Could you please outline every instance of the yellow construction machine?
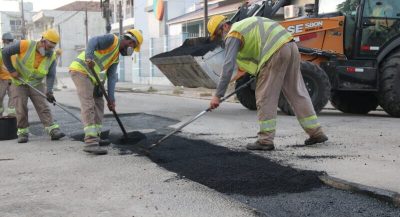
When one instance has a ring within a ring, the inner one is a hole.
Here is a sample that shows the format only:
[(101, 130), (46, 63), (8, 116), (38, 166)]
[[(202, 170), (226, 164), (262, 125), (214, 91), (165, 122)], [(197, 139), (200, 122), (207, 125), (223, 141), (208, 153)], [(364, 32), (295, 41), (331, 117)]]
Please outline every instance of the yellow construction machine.
[[(391, 116), (400, 117), (400, 1), (396, 0), (269, 0), (243, 5), (234, 16), (230, 18), (233, 23), (251, 16), (257, 16), (266, 17), (277, 21), (293, 34), (298, 45), (303, 60), (301, 64), (302, 75), (312, 100), (316, 112), (320, 112), (330, 99), (332, 105), (337, 109), (345, 113), (366, 114), (380, 106)], [(166, 76), (176, 86), (215, 88), (222, 70), (223, 48), (215, 43), (209, 43), (206, 38), (187, 39), (181, 48), (169, 52), (154, 56), (151, 60)], [(238, 92), (237, 97), (241, 104), (250, 109), (256, 109), (254, 90), (254, 84)], [(278, 107), (285, 113), (293, 115), (292, 109), (282, 95)], [(249, 80), (249, 76), (244, 76), (236, 81), (237, 87)], [(185, 47), (187, 52), (181, 52)]]

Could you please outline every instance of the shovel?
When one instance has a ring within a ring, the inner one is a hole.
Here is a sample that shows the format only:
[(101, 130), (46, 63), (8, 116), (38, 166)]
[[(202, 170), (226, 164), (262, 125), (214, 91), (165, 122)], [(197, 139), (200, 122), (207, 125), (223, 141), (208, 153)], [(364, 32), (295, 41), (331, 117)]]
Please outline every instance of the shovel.
[[(135, 137), (130, 138), (128, 134), (125, 129), (125, 128), (120, 119), (115, 109), (110, 109), (113, 114), (113, 115), (117, 121), (120, 128), (123, 134), (123, 138), (120, 138), (120, 143), (124, 144), (132, 142), (136, 143), (140, 138), (136, 137), (138, 136), (132, 135)], [(110, 104), (112, 103), (108, 95), (104, 86), (94, 69), (90, 67), (88, 67), (92, 76), (94, 77), (100, 88), (100, 89), (108, 104)]]

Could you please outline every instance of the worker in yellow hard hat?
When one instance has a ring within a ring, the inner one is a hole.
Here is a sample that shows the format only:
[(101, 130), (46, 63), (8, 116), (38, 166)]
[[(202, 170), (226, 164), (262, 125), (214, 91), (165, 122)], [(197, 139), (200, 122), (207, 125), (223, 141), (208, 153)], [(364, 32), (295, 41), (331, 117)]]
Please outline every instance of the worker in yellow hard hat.
[(77, 58), (71, 64), (69, 68), (71, 77), (76, 87), (81, 104), (81, 113), (83, 124), (85, 137), (84, 138), (85, 146), (83, 150), (88, 153), (98, 155), (103, 154), (107, 154), (107, 150), (99, 147), (110, 143), (105, 140), (101, 140), (100, 136), (104, 111), (104, 102), (101, 91), (97, 82), (90, 72), (91, 67), (104, 83), (107, 78), (108, 95), (112, 103), (106, 104), (111, 112), (115, 109), (115, 101), (114, 92), (117, 79), (117, 68), (119, 61), (119, 55), (128, 56), (132, 55), (133, 51), (139, 52), (143, 39), (142, 33), (136, 29), (131, 29), (126, 31), (123, 35), (119, 37), (113, 34), (108, 34), (91, 38), (85, 51), (79, 54)]
[[(3, 49), (2, 53), (3, 57), (3, 61), (9, 72), (12, 77), (12, 82), (16, 87), (14, 98), (16, 106), (16, 112), (18, 132), (18, 143), (24, 143), (28, 142), (29, 135), (28, 110), (27, 103), (30, 98), (46, 131), (50, 136), (52, 140), (58, 140), (65, 136), (61, 131), (58, 124), (53, 121), (51, 111), (45, 99), (40, 94), (36, 92), (38, 90), (44, 93), (46, 90), (47, 100), (52, 103), (56, 101), (53, 94), (53, 88), (56, 72), (56, 56), (54, 49), (60, 39), (58, 32), (52, 28), (43, 32), (40, 41), (22, 40), (14, 44)], [(46, 88), (42, 82), (46, 76)], [(10, 58), (15, 54), (15, 62)], [(30, 87), (31, 85), (34, 89)]]
[(216, 15), (212, 17), (211, 17), (209, 21), (208, 20), (207, 28), (211, 38), (211, 40), (220, 40), (224, 38), (224, 33), (229, 32), (226, 30), (230, 27), (231, 23), (228, 19), (227, 21), (227, 17), (222, 15)]
[(300, 54), (291, 34), (285, 28), (275, 21), (266, 18), (258, 17), (249, 17), (233, 24), (227, 22), (225, 17), (219, 15), (213, 17), (209, 20), (208, 27), (209, 32), (213, 38), (223, 37), (224, 41), (225, 57), (221, 78), (217, 87), (217, 91), (210, 101), (210, 108), (214, 109), (218, 107), (220, 103), (220, 99), (224, 96), (231, 79), (236, 64), (241, 71), (247, 72), (250, 76), (257, 77), (255, 91), (258, 120), (260, 127), (258, 134), (258, 140), (254, 143), (247, 144), (246, 148), (250, 150), (259, 150), (270, 151), (275, 149), (274, 141), (276, 126), (276, 119), (278, 102), (281, 92), (285, 95), (305, 132), (310, 136), (305, 141), (305, 145), (311, 145), (324, 142), (328, 140), (319, 123), (311, 100), (301, 75), (300, 66)]

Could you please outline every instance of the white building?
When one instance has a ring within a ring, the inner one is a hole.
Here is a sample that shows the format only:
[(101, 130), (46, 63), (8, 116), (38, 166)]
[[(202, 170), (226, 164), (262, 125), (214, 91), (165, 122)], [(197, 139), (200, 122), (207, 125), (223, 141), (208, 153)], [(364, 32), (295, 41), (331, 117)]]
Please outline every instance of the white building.
[[(48, 28), (53, 28), (59, 31), (60, 37), (59, 49), (60, 47), (63, 51), (58, 63), (62, 67), (68, 67), (81, 51), (85, 49), (88, 38), (105, 33), (105, 23), (101, 13), (100, 2), (77, 1), (53, 10), (43, 10), (33, 15), (32, 22), (28, 27), (28, 35), (30, 39), (37, 40), (41, 38), (41, 33)], [(87, 14), (88, 26), (85, 25), (86, 11), (87, 9)]]
[[(16, 38), (17, 39), (21, 39), (23, 34), (22, 33), (22, 13), (20, 12), (20, 8), (18, 2), (5, 2), (4, 8), (8, 8), (8, 11), (1, 11), (2, 7), (0, 7), (0, 35), (1, 35), (7, 32), (11, 32)], [(26, 24), (30, 22), (31, 22), (31, 18), (34, 13), (33, 11), (32, 13), (33, 7), (32, 3), (28, 2), (24, 2), (24, 16), (25, 22)]]
[[(169, 37), (169, 29), (167, 24), (168, 20), (182, 15), (191, 10), (203, 0), (172, 0), (164, 1), (164, 16), (161, 21), (157, 20), (153, 12), (153, 0), (124, 0), (126, 1), (121, 1), (123, 10), (122, 9), (123, 21), (123, 30), (126, 31), (127, 29), (134, 28), (141, 30), (144, 38), (144, 42), (141, 48), (141, 52), (130, 57), (125, 57), (120, 63), (119, 77), (121, 81), (125, 81), (134, 83), (149, 84), (171, 84), (156, 67), (151, 64), (149, 58), (154, 55), (180, 46), (185, 38), (183, 35), (175, 35), (173, 38)], [(121, 0), (110, 0), (110, 7), (112, 10), (112, 33), (119, 33), (118, 5)]]

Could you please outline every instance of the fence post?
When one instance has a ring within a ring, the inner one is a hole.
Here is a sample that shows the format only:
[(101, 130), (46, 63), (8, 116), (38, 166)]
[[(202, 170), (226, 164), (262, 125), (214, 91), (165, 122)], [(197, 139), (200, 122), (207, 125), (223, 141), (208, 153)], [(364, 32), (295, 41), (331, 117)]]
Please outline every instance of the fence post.
[[(151, 58), (154, 54), (154, 38), (150, 38), (149, 43), (149, 58)], [(154, 75), (154, 67), (152, 63), (150, 61), (150, 76), (151, 80)]]
[(169, 43), (168, 38), (169, 38), (168, 35), (164, 35), (163, 40), (164, 38), (164, 47), (163, 52), (167, 52), (169, 47), (169, 45), (168, 41)]

